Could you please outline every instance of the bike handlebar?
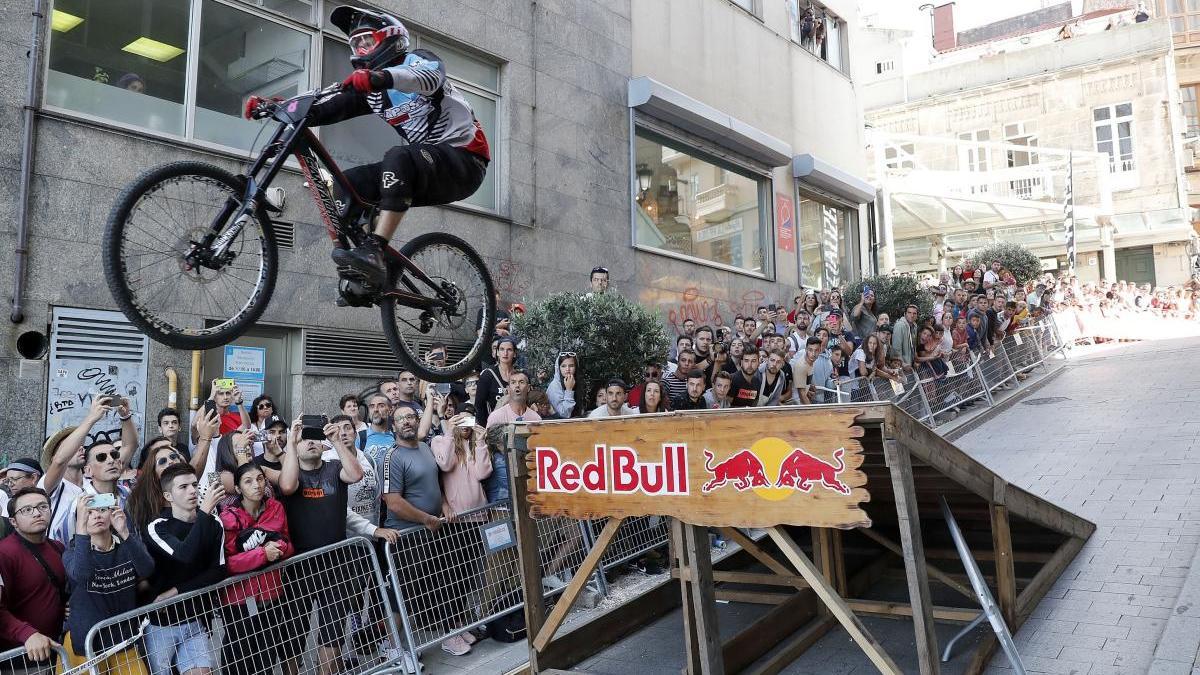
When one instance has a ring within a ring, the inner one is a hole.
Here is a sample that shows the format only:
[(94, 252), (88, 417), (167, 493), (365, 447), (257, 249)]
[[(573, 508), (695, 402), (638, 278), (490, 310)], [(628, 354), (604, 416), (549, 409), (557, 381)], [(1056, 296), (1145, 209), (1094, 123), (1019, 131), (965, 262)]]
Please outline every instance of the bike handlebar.
[[(256, 120), (264, 119), (273, 115), (279, 105), (287, 102), (286, 100), (272, 99), (265, 99), (255, 107), (252, 112), (251, 117)], [(340, 92), (342, 89), (342, 85), (339, 81), (320, 89), (311, 91), (288, 100), (294, 100), (306, 96), (312, 96), (316, 99), (320, 99)]]

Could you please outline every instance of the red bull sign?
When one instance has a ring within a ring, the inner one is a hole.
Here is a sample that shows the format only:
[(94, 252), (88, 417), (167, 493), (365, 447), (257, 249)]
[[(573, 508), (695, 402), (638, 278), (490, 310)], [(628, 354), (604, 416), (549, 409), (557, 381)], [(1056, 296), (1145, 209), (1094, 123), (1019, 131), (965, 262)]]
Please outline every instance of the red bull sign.
[(858, 411), (791, 408), (775, 408), (766, 410), (730, 410), (528, 424), (529, 503), (534, 516), (560, 515), (578, 518), (613, 516), (666, 515), (697, 525), (763, 527), (782, 524), (848, 528), (871, 524), (860, 504), (869, 500), (862, 464), (861, 429), (853, 424)]

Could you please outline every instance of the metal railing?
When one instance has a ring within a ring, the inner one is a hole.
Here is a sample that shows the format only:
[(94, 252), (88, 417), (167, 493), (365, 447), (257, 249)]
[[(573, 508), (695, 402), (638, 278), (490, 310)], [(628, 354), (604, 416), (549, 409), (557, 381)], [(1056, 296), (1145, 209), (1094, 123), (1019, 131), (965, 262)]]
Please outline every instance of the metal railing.
[(936, 426), (952, 418), (952, 412), (979, 401), (992, 406), (994, 391), (1016, 387), (1034, 368), (1046, 369), (1045, 362), (1051, 357), (1065, 352), (1073, 342), (1063, 342), (1056, 321), (1046, 320), (1021, 328), (988, 347), (967, 352), (957, 351), (942, 361), (946, 371), (922, 364), (914, 372), (906, 373), (895, 380), (879, 376), (851, 378), (840, 380), (835, 388), (816, 387), (823, 403), (892, 402), (918, 420), (930, 426)]
[[(43, 661), (37, 661), (30, 657), (24, 647), (18, 647), (0, 653), (0, 673), (11, 673), (33, 675), (50, 675), (67, 670), (61, 666), (67, 662), (66, 651), (61, 647), (53, 647), (51, 657)], [(77, 670), (68, 671), (74, 675)]]
[[(105, 675), (156, 675), (205, 667), (219, 673), (256, 675), (272, 672), (275, 664), (284, 664), (287, 673), (366, 673), (401, 667), (403, 638), (385, 601), (388, 590), (371, 542), (355, 537), (283, 560), (277, 564), (103, 620), (88, 630), (85, 648), (86, 656)], [(135, 652), (132, 658), (108, 659), (124, 643), (136, 643), (147, 664)]]

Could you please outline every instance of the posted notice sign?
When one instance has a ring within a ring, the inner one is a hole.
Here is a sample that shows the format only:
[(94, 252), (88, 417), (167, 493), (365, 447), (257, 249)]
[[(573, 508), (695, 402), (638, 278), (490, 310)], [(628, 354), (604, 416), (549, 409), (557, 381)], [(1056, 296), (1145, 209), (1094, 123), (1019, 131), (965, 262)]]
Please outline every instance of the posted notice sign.
[(871, 522), (859, 504), (869, 500), (866, 475), (861, 470), (863, 428), (854, 425), (858, 410), (779, 409), (728, 411), (623, 417), (565, 422), (528, 423), (529, 500), (533, 516), (567, 516), (575, 518), (656, 515), (672, 516), (693, 525), (766, 527), (782, 524), (838, 528), (869, 527)]

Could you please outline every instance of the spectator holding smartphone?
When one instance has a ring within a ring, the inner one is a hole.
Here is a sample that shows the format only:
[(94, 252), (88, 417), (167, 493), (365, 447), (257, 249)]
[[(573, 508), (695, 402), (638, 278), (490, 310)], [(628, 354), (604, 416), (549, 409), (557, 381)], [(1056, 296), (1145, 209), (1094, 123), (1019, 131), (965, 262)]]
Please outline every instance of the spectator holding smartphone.
[(128, 409), (116, 406), (117, 400), (110, 396), (94, 395), (84, 418), (77, 427), (62, 430), (51, 437), (43, 447), (43, 460), (41, 464), (46, 469), (37, 486), (46, 491), (49, 497), (52, 509), (51, 515), (50, 536), (66, 545), (70, 542), (68, 533), (73, 530), (75, 501), (84, 492), (87, 481), (84, 475), (87, 463), (85, 448), (95, 426), (109, 415), (116, 413), (120, 422), (120, 437), (126, 439), (132, 444), (137, 444), (137, 431)]
[[(154, 572), (148, 580), (150, 592), (158, 602), (214, 584), (225, 577), (224, 531), (216, 512), (217, 506), (226, 495), (224, 486), (215, 482), (208, 487), (201, 503), (197, 473), (190, 465), (179, 463), (166, 468), (158, 482), (168, 507), (147, 527), (145, 540), (147, 548), (155, 563)], [(182, 675), (208, 675), (216, 665), (208, 650), (209, 637), (200, 612), (172, 608), (153, 613), (146, 631), (146, 649), (152, 675), (171, 675), (173, 666)]]
[[(64, 559), (70, 585), (69, 614), (66, 622), (67, 634), (63, 644), (67, 652), (68, 667), (77, 668), (86, 661), (84, 644), (89, 630), (98, 623), (138, 607), (136, 592), (138, 578), (149, 577), (154, 571), (154, 562), (138, 533), (130, 530), (124, 511), (97, 494), (85, 494), (73, 504), (71, 542)], [(122, 675), (147, 675), (147, 670), (136, 649), (129, 647), (103, 660), (98, 666), (99, 672), (118, 673)], [(94, 646), (97, 652), (108, 650), (135, 634), (136, 627), (130, 622), (123, 622), (100, 631)]]
[[(207, 408), (216, 410), (220, 420), (219, 434), (224, 435), (241, 428), (248, 428), (252, 424), (247, 412), (243, 407), (242, 393), (233, 380), (226, 378), (212, 379), (209, 397), (205, 404)], [(193, 440), (197, 439), (199, 435), (197, 430), (193, 427)], [(197, 415), (193, 420), (199, 420)]]
[[(85, 448), (85, 469), (91, 480), (86, 480), (82, 489), (68, 507), (68, 511), (73, 513), (77, 511), (79, 502), (88, 496), (110, 495), (116, 507), (123, 510), (130, 495), (130, 489), (118, 482), (124, 467), (121, 457), (124, 452), (122, 439), (115, 442), (98, 441)], [(77, 518), (67, 518), (54, 534), (54, 538), (66, 544), (71, 541), (76, 533)], [(124, 521), (124, 511), (121, 519)]]

